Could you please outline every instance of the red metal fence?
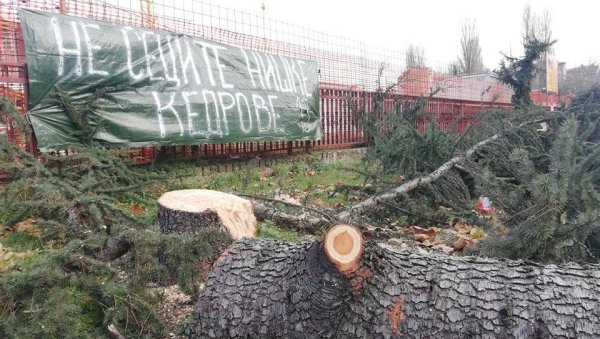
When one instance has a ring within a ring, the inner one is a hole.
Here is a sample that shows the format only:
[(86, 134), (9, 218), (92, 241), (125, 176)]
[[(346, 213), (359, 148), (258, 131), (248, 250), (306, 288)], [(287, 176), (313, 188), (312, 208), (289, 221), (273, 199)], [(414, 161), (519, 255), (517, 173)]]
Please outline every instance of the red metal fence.
[[(357, 120), (356, 111), (349, 103), (359, 103), (368, 110), (372, 109), (375, 92), (379, 84), (397, 83), (388, 106), (395, 100), (414, 102), (418, 97), (436, 92), (428, 104), (428, 110), (437, 114), (437, 122), (444, 129), (456, 128), (460, 130), (473, 121), (484, 107), (510, 107), (510, 91), (487, 75), (462, 77), (445, 74), (443, 65), (436, 67), (429, 61), (426, 67), (406, 67), (404, 53), (368, 46), (363, 42), (331, 35), (280, 21), (202, 1), (132, 0), (1, 0), (0, 5), (0, 96), (11, 98), (23, 112), (27, 111), (27, 91), (28, 81), (22, 34), (17, 14), (19, 7), (27, 7), (112, 22), (178, 32), (269, 53), (316, 60), (319, 66), (320, 96), (320, 113), (324, 135), (322, 140), (311, 142), (294, 141), (226, 143), (191, 146), (155, 147), (131, 149), (130, 154), (137, 163), (148, 163), (160, 155), (190, 158), (201, 157), (243, 156), (257, 154), (287, 154), (308, 149), (335, 149), (356, 147), (365, 144), (364, 132)], [(11, 124), (0, 127), (14, 141), (36, 151), (35, 140), (23, 140)]]

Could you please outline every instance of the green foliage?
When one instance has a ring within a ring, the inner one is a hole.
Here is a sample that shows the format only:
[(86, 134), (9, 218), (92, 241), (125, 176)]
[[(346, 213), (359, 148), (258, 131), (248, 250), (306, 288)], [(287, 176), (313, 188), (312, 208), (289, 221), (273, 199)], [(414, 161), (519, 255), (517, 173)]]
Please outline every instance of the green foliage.
[(60, 337), (87, 338), (107, 336), (106, 328), (108, 324), (113, 324), (128, 336), (138, 336), (141, 332), (153, 337), (165, 335), (165, 328), (160, 319), (155, 316), (152, 306), (154, 297), (143, 290), (119, 280), (115, 269), (81, 254), (75, 255), (78, 251), (75, 246), (68, 246), (60, 250), (36, 257), (25, 270), (8, 272), (0, 276), (0, 291), (4, 312), (0, 320), (0, 334), (4, 337)]
[(165, 285), (178, 284), (183, 292), (195, 297), (199, 291), (199, 282), (204, 280), (201, 276), (200, 265), (205, 264), (210, 266), (232, 241), (229, 235), (219, 230), (208, 229), (199, 231), (195, 236), (174, 234), (168, 235), (162, 235), (152, 232), (129, 229), (122, 233), (132, 242), (132, 249), (128, 256), (124, 257), (122, 263), (123, 267), (131, 272), (135, 272), (130, 278), (130, 283), (138, 285), (145, 285), (150, 282)]
[(294, 242), (298, 242), (307, 239), (300, 236), (297, 232), (290, 230), (285, 230), (278, 227), (273, 223), (269, 221), (265, 221), (260, 223), (259, 227), (258, 236), (266, 238), (269, 238), (278, 240)]
[(25, 337), (92, 337), (105, 336), (107, 324), (114, 324), (124, 335), (137, 337), (142, 335), (148, 337), (165, 336), (165, 326), (155, 313), (155, 305), (158, 300), (147, 287), (151, 283), (166, 285), (177, 283), (185, 293), (197, 296), (199, 283), (205, 279), (206, 270), (202, 265), (209, 267), (231, 241), (230, 236), (217, 230), (206, 230), (195, 236), (175, 235), (161, 235), (152, 231), (127, 228), (118, 228), (114, 230), (131, 242), (132, 248), (128, 253), (110, 264), (95, 257), (96, 247), (102, 247), (108, 239), (107, 235), (91, 234), (83, 241), (73, 240), (63, 248), (34, 256), (30, 263), (17, 270), (6, 272), (0, 278), (0, 305), (4, 310), (0, 322), (0, 335), (10, 333)]
[[(414, 104), (408, 104), (400, 99), (392, 97), (390, 93), (396, 85), (391, 85), (384, 89), (379, 86), (374, 99), (373, 111), (367, 112), (364, 107), (359, 109), (359, 121), (363, 126), (370, 145), (363, 160), (363, 164), (377, 163), (380, 173), (373, 174), (373, 177), (385, 176), (398, 172), (407, 177), (429, 172), (446, 161), (453, 151), (453, 142), (450, 135), (440, 130), (437, 125), (435, 116), (424, 111), (428, 98), (419, 98)], [(417, 122), (420, 118), (424, 121), (430, 120), (429, 125), (424, 133), (419, 132)], [(388, 101), (393, 101), (392, 110), (386, 108)]]
[[(3, 141), (0, 145), (3, 169), (9, 174), (9, 180), (1, 196), (4, 209), (0, 212), (6, 226), (28, 218), (36, 218), (38, 225), (44, 229), (43, 240), (53, 239), (67, 242), (66, 247), (49, 253), (43, 252), (35, 256), (31, 265), (5, 273), (0, 280), (0, 305), (4, 311), (1, 321), (2, 331), (22, 337), (90, 337), (107, 336), (106, 327), (112, 323), (126, 336), (160, 337), (165, 335), (165, 326), (156, 314), (154, 305), (157, 301), (146, 288), (149, 283), (179, 284), (184, 292), (194, 295), (198, 293), (198, 283), (204, 279), (201, 275), (231, 241), (228, 235), (218, 231), (207, 231), (195, 237), (174, 235), (164, 236), (132, 216), (129, 210), (122, 209), (123, 201), (136, 201), (140, 199), (138, 191), (154, 178), (142, 169), (132, 169), (126, 161), (111, 152), (93, 148), (80, 148), (71, 156), (57, 157), (45, 155), (39, 160), (15, 146)], [(43, 241), (26, 233), (12, 230), (2, 242), (18, 249), (46, 249)], [(116, 261), (109, 262), (104, 254), (113, 239), (122, 239), (125, 249)]]
[[(50, 169), (44, 182), (35, 180), (36, 185), (22, 201), (36, 207), (23, 214), (22, 218), (34, 216), (43, 219), (42, 225), (51, 225), (60, 232), (67, 234), (68, 246), (55, 254), (43, 254), (39, 262), (23, 270), (4, 273), (5, 280), (0, 281), (0, 290), (9, 292), (9, 299), (0, 298), (3, 307), (8, 310), (2, 323), (7, 332), (26, 337), (92, 337), (103, 336), (107, 325), (113, 323), (125, 336), (138, 336), (159, 337), (164, 335), (165, 326), (155, 313), (154, 304), (157, 300), (151, 296), (146, 288), (149, 283), (169, 284), (178, 283), (184, 292), (195, 296), (198, 292), (198, 283), (205, 278), (201, 276), (231, 240), (228, 235), (216, 230), (207, 231), (195, 237), (174, 235), (165, 236), (149, 230), (126, 211), (115, 207), (117, 202), (127, 196), (124, 190), (112, 189), (108, 184), (102, 187), (102, 192), (80, 190), (76, 181), (68, 179), (62, 185), (83, 192), (80, 197), (61, 195), (60, 187), (36, 190), (41, 185), (58, 185), (57, 171)], [(102, 254), (109, 241), (122, 236), (131, 248), (127, 254), (111, 264), (103, 259)], [(39, 247), (41, 240), (23, 236), (23, 232), (12, 232), (4, 242), (21, 247)], [(100, 214), (95, 219), (85, 212), (98, 204)], [(117, 272), (125, 272), (127, 281), (120, 281)], [(56, 232), (49, 228), (45, 238), (55, 236)], [(70, 170), (63, 170), (63, 177), (69, 178)], [(81, 245), (77, 245), (80, 241), (72, 238), (83, 238)], [(68, 212), (76, 214), (77, 218), (70, 217)], [(92, 199), (84, 200), (86, 195), (92, 195)], [(76, 201), (90, 201), (88, 205)], [(31, 307), (37, 312), (28, 312)], [(37, 199), (33, 202), (24, 199)]]
[(547, 132), (537, 131), (538, 140), (537, 145), (543, 147), (528, 147), (532, 143), (524, 143), (515, 148), (515, 143), (506, 142), (504, 145), (509, 153), (508, 162), (501, 159), (502, 155), (490, 151), (486, 156), (487, 178), (480, 181), (482, 191), (486, 191), (501, 208), (506, 215), (500, 219), (510, 231), (508, 236), (492, 238), (485, 243), (484, 252), (488, 254), (543, 261), (561, 261), (574, 260), (597, 261), (600, 250), (597, 242), (600, 232), (600, 145), (588, 142), (586, 136), (578, 122), (579, 115), (571, 113), (550, 126)]
[(192, 333), (192, 315), (188, 315), (184, 324), (178, 329), (176, 333), (178, 335), (190, 337)]
[(34, 236), (27, 232), (22, 231), (10, 232), (7, 237), (1, 241), (6, 246), (11, 247), (18, 250), (33, 250), (40, 249), (44, 246), (40, 238)]
[(93, 145), (95, 135), (100, 130), (103, 125), (103, 119), (96, 117), (95, 113), (99, 108), (103, 100), (117, 103), (110, 95), (112, 93), (122, 91), (129, 88), (121, 87), (100, 87), (96, 89), (94, 93), (86, 97), (83, 102), (78, 102), (73, 99), (57, 85), (55, 85), (56, 102), (57, 106), (62, 108), (65, 114), (69, 119), (73, 125), (74, 129), (73, 136), (80, 141), (82, 145), (89, 146)]
[(574, 98), (570, 107), (569, 106), (569, 111), (577, 114), (578, 123), (580, 124), (580, 130), (582, 134), (580, 138), (589, 142), (600, 142), (600, 125), (595, 122), (600, 114), (600, 86), (596, 86)]
[[(57, 95), (72, 122), (82, 133), (77, 135), (84, 146), (69, 150), (70, 155), (56, 156), (45, 154), (35, 157), (7, 141), (5, 137), (0, 140), (0, 172), (7, 173), (8, 179), (0, 195), (0, 221), (6, 228), (2, 244), (9, 250), (35, 250), (10, 267), (0, 278), (0, 337), (107, 337), (107, 325), (113, 324), (126, 337), (165, 337), (166, 327), (154, 310), (158, 300), (148, 288), (149, 284), (179, 284), (184, 292), (195, 296), (209, 266), (231, 241), (229, 236), (217, 230), (208, 230), (197, 236), (161, 235), (155, 227), (155, 215), (138, 218), (132, 215), (132, 206), (141, 202), (153, 206), (137, 208), (155, 214), (156, 198), (168, 185), (154, 187), (155, 192), (147, 194), (141, 189), (156, 184), (161, 175), (149, 169), (132, 167), (128, 158), (116, 152), (93, 147), (93, 138), (101, 124), (92, 114), (104, 100), (109, 100), (110, 89), (99, 90), (82, 105), (75, 104), (57, 88)], [(26, 218), (42, 230), (41, 238), (19, 230)]]
[[(371, 221), (387, 223), (405, 214), (408, 223), (438, 224), (455, 217), (473, 220), (471, 196), (489, 196), (500, 212), (494, 222), (474, 219), (478, 225), (487, 227), (490, 235), (483, 243), (482, 252), (487, 255), (543, 261), (597, 261), (600, 256), (600, 139), (600, 92), (594, 89), (575, 99), (573, 107), (566, 112), (548, 113), (533, 105), (520, 105), (516, 111), (496, 110), (482, 112), (477, 123), (472, 124), (461, 137), (437, 130), (434, 120), (424, 133), (418, 133), (416, 122), (418, 118), (429, 118), (418, 103), (402, 111), (395, 105), (393, 110), (385, 110), (391, 99), (389, 87), (375, 95), (374, 111), (361, 119), (370, 138), (371, 144), (363, 161), (366, 177), (375, 179), (379, 192), (400, 184), (393, 178), (401, 175), (406, 180), (429, 174), (453, 157), (466, 154), (474, 145), (485, 140), (488, 142), (432, 183), (420, 186), (391, 203), (384, 203), (370, 215)], [(532, 67), (540, 49), (547, 48), (549, 44), (528, 47), (526, 59), (516, 61), (515, 85), (532, 75), (526, 68)], [(529, 92), (523, 86), (521, 94)]]
[(421, 104), (417, 103), (409, 112), (395, 111), (388, 116), (389, 130), (383, 130), (378, 133), (373, 132), (373, 147), (368, 149), (365, 159), (365, 163), (374, 162), (379, 164), (383, 175), (388, 175), (392, 173), (402, 173), (406, 176), (413, 176), (431, 171), (447, 160), (453, 149), (453, 143), (450, 139), (449, 135), (440, 130), (435, 122), (430, 123), (425, 133), (420, 134), (413, 117)]
[(0, 143), (0, 171), (7, 173), (9, 177), (8, 182), (0, 198), (4, 208), (0, 213), (0, 218), (6, 225), (10, 226), (28, 217), (40, 218), (59, 228), (55, 231), (76, 235), (80, 235), (86, 230), (104, 230), (109, 233), (112, 225), (124, 222), (136, 224), (137, 220), (128, 213), (115, 207), (119, 197), (121, 200), (133, 191), (149, 182), (149, 177), (141, 172), (132, 170), (126, 160), (109, 151), (95, 148), (77, 148), (72, 155), (60, 157), (43, 154), (39, 160), (23, 150), (3, 139)]
[[(369, 140), (369, 144), (361, 165), (362, 172), (365, 176), (365, 182), (373, 184), (377, 191), (384, 191), (392, 185), (399, 185), (399, 181), (412, 179), (416, 177), (428, 174), (453, 157), (462, 140), (461, 136), (439, 129), (436, 119), (436, 115), (425, 110), (428, 100), (441, 89), (434, 90), (428, 98), (422, 97), (412, 103), (391, 95), (394, 84), (384, 88), (380, 85), (374, 99), (373, 111), (367, 112), (365, 107), (355, 107), (362, 125)], [(399, 198), (396, 204), (387, 204), (383, 210), (373, 211), (371, 218), (381, 221), (398, 218), (398, 214), (408, 216), (408, 222), (428, 223), (446, 220), (450, 217), (445, 209), (439, 209), (440, 206), (451, 207), (463, 206), (470, 198), (469, 189), (459, 171), (449, 171), (434, 183), (423, 185), (406, 196)], [(418, 121), (429, 122), (423, 134), (419, 132)]]
[(598, 204), (598, 171), (600, 151), (597, 136), (600, 116), (593, 103), (594, 93), (586, 93), (585, 99), (577, 98), (573, 107), (567, 112), (548, 113), (534, 106), (523, 106), (514, 112), (496, 111), (483, 112), (479, 117), (479, 122), (470, 129), (456, 149), (462, 153), (476, 143), (496, 133), (501, 137), (481, 148), (470, 158), (460, 164), (473, 180), (473, 194), (489, 196), (499, 210), (499, 222), (504, 230), (497, 234), (493, 231), (483, 244), (483, 253), (487, 255), (552, 262), (569, 261), (598, 261), (600, 249), (599, 237)]
[(531, 87), (531, 83), (534, 77), (536, 69), (536, 62), (554, 43), (554, 41), (541, 41), (532, 36), (524, 40), (524, 45), (525, 55), (520, 58), (505, 55), (505, 60), (501, 61), (499, 70), (495, 71), (500, 81), (510, 87), (514, 92), (512, 97), (512, 101), (517, 107), (528, 106), (533, 104), (530, 97)]
[(574, 111), (578, 111), (590, 113), (600, 111), (600, 86), (595, 86), (589, 90), (576, 96), (571, 103), (570, 110)]
[(27, 136), (31, 133), (31, 131), (28, 123), (24, 117), (18, 110), (15, 104), (11, 101), (4, 97), (0, 97), (0, 123), (9, 124), (14, 123), (19, 130)]

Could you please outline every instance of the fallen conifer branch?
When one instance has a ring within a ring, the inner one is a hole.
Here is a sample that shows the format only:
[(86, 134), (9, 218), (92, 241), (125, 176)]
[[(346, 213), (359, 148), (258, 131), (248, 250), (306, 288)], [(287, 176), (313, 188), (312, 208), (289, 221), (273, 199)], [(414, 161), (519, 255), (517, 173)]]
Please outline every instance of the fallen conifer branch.
[(435, 170), (427, 175), (418, 177), (408, 181), (399, 186), (389, 190), (383, 193), (369, 198), (352, 206), (336, 215), (337, 219), (342, 222), (350, 222), (353, 216), (360, 215), (380, 204), (383, 202), (390, 201), (421, 186), (435, 181), (458, 164), (471, 156), (478, 150), (503, 136), (508, 133), (532, 124), (540, 123), (552, 119), (552, 117), (551, 117), (524, 122), (515, 127), (501, 133), (495, 134), (488, 138), (477, 143), (467, 150), (464, 154), (456, 156), (444, 163)]

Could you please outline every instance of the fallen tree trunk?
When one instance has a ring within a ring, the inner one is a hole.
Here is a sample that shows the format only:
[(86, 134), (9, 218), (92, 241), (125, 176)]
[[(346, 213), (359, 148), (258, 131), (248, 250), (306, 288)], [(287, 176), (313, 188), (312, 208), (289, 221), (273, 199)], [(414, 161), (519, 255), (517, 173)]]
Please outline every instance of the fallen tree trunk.
[(581, 266), (574, 264), (544, 266), (516, 261), (417, 254), (398, 250), (386, 245), (367, 242), (363, 253), (361, 235), (349, 226), (338, 226), (327, 233), (324, 242), (304, 243), (290, 243), (257, 238), (245, 238), (231, 245), (216, 262), (198, 301), (197, 311), (191, 323), (193, 338), (253, 337), (352, 338), (433, 337), (437, 338), (494, 337), (534, 338), (565, 337), (591, 338), (600, 336), (600, 265)]
[(233, 239), (256, 236), (258, 223), (253, 213), (252, 205), (250, 201), (234, 195), (216, 191), (197, 189), (189, 189), (167, 192), (158, 199), (158, 219), (161, 233), (165, 234), (174, 233), (195, 235), (199, 228), (208, 227), (219, 228), (229, 233)]

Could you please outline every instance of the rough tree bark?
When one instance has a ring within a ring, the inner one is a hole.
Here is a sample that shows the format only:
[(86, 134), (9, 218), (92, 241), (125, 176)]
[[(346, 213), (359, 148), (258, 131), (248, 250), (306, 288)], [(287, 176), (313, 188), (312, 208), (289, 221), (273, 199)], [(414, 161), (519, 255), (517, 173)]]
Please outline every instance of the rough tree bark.
[[(332, 221), (330, 221), (323, 217), (309, 217), (306, 213), (298, 214), (288, 214), (281, 211), (276, 208), (271, 207), (255, 202), (252, 203), (254, 214), (259, 221), (269, 220), (284, 228), (291, 229), (298, 231), (314, 231), (319, 228), (326, 225)], [(300, 205), (298, 208), (302, 208)]]
[[(320, 242), (308, 243), (290, 243), (257, 238), (245, 238), (231, 245), (217, 261), (201, 294), (192, 323), (192, 337), (313, 338), (387, 338), (397, 337), (434, 338), (538, 338), (561, 337), (591, 338), (600, 336), (600, 265), (581, 266), (574, 264), (545, 266), (517, 261), (409, 253), (386, 245), (367, 242), (355, 265), (341, 269), (329, 260), (327, 245)], [(340, 253), (351, 253), (342, 245)], [(341, 243), (347, 243), (351, 238), (345, 237)]]
[(167, 192), (158, 199), (158, 219), (161, 233), (165, 234), (174, 233), (195, 235), (198, 228), (207, 227), (220, 228), (229, 233), (234, 240), (244, 237), (251, 237), (256, 235), (258, 223), (253, 213), (252, 205), (250, 201), (234, 195), (216, 191), (197, 189), (190, 189)]

